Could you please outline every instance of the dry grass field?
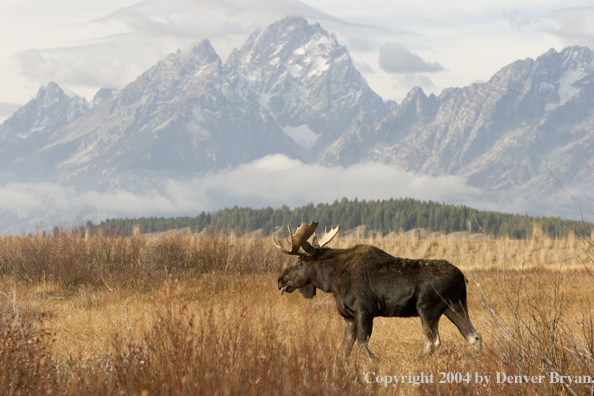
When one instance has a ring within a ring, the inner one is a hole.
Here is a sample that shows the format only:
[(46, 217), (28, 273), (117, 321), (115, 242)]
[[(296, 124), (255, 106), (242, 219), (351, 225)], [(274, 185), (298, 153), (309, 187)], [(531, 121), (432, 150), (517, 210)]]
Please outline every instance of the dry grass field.
[[(591, 304), (594, 288), (593, 240), (574, 236), (564, 239), (550, 239), (536, 231), (533, 239), (524, 241), (437, 235), (421, 239), (414, 233), (358, 241), (355, 234), (336, 239), (331, 246), (344, 247), (367, 242), (398, 256), (417, 258), (445, 258), (461, 268), (469, 280), (469, 311), (476, 328), (483, 336), (483, 354), (476, 357), (453, 325), (445, 317), (441, 322), (442, 347), (428, 360), (420, 360), (424, 342), (419, 318), (376, 318), (369, 347), (380, 359), (372, 362), (355, 350), (348, 360), (341, 355), (343, 321), (337, 313), (332, 296), (319, 292), (315, 299), (305, 300), (298, 292), (280, 297), (275, 278), (293, 259), (277, 252), (268, 239), (226, 236), (215, 232), (199, 234), (165, 234), (149, 238), (136, 233), (132, 236), (88, 235), (81, 228), (44, 236), (0, 236), (0, 395), (249, 395), (452, 394), (528, 395), (541, 394), (592, 394), (592, 385), (579, 383), (594, 377), (594, 323)], [(560, 379), (550, 372), (565, 376), (563, 384), (550, 382)]]

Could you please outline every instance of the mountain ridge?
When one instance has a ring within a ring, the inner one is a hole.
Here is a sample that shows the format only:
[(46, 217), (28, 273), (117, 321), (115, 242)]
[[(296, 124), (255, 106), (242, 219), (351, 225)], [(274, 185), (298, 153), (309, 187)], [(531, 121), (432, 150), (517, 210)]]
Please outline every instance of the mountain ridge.
[[(104, 179), (112, 175), (144, 170), (161, 171), (179, 175), (234, 166), (260, 158), (271, 153), (280, 153), (309, 162), (314, 161), (325, 144), (332, 141), (361, 112), (376, 117), (387, 114), (387, 108), (382, 99), (372, 91), (354, 66), (346, 49), (338, 44), (334, 35), (328, 33), (318, 24), (310, 25), (302, 18), (288, 17), (251, 36), (243, 47), (234, 51), (224, 64), (206, 39), (186, 53), (181, 51), (171, 54), (148, 70), (110, 99), (92, 108), (75, 120), (55, 128), (39, 146), (36, 155), (53, 159), (53, 163), (38, 168), (63, 170), (61, 181), (79, 176)], [(280, 29), (285, 32), (282, 43), (271, 42)], [(258, 56), (264, 56), (267, 69), (257, 66)], [(177, 146), (170, 144), (176, 140), (181, 141)], [(48, 178), (46, 172), (39, 177)]]

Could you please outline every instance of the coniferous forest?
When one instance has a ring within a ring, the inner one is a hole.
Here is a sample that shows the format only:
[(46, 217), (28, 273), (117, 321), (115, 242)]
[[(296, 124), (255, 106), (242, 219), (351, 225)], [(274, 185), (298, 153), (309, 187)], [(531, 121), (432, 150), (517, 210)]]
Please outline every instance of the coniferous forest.
[(374, 231), (384, 235), (391, 232), (404, 232), (418, 228), (447, 233), (459, 231), (467, 231), (471, 233), (484, 233), (497, 237), (508, 236), (514, 239), (531, 238), (535, 223), (545, 234), (553, 238), (566, 236), (572, 231), (579, 234), (589, 234), (594, 225), (584, 221), (564, 220), (558, 217), (537, 217), (478, 210), (465, 206), (448, 205), (430, 201), (422, 201), (408, 198), (377, 201), (353, 200), (344, 199), (331, 203), (310, 204), (292, 209), (286, 206), (276, 209), (269, 207), (261, 209), (241, 208), (237, 206), (210, 213), (201, 212), (197, 217), (180, 217), (170, 218), (145, 217), (129, 219), (108, 219), (97, 225), (88, 222), (86, 226), (96, 231), (101, 230), (128, 235), (136, 227), (143, 233), (161, 232), (175, 229), (188, 228), (195, 232), (199, 232), (209, 227), (240, 235), (261, 229), (263, 235), (269, 235), (278, 227), (286, 227), (289, 223), (294, 230), (303, 221), (315, 221), (320, 223), (320, 228), (328, 227), (340, 224), (343, 230), (349, 230), (362, 225), (366, 226), (366, 232)]

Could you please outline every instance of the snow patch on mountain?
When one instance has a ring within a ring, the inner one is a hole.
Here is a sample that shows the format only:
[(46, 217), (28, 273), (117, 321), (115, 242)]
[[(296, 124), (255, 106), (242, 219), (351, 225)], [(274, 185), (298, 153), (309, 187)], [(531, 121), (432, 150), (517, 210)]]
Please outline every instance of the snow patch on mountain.
[(564, 105), (581, 91), (580, 87), (574, 85), (589, 74), (583, 68), (576, 69), (569, 69), (558, 79), (558, 88), (557, 92), (559, 97), (559, 102), (555, 103), (547, 103), (545, 106), (545, 111), (550, 111)]
[(302, 147), (306, 149), (309, 149), (315, 144), (319, 137), (319, 135), (314, 132), (309, 128), (307, 124), (295, 127), (288, 126), (282, 127), (283, 132), (293, 139), (297, 143)]

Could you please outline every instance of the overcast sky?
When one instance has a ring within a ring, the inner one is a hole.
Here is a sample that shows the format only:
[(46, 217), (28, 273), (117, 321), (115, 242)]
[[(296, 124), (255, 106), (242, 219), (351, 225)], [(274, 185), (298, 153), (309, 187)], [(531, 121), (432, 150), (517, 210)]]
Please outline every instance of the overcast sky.
[(76, 0), (3, 0), (0, 5), (0, 121), (18, 106), (31, 99), (42, 85), (54, 80), (67, 91), (90, 98), (102, 86), (121, 88), (166, 55), (206, 38), (210, 39), (220, 56), (225, 59), (233, 48), (241, 45), (253, 29), (265, 27), (287, 15), (301, 15), (335, 33), (340, 43), (347, 46), (357, 66), (375, 91), (385, 99), (400, 101), (412, 87), (419, 85), (427, 92), (439, 93), (444, 88), (488, 80), (498, 70), (517, 59), (534, 58), (552, 48), (559, 50), (568, 45), (594, 45), (594, 5), (592, 1), (528, 0), (439, 1), (435, 0), (400, 1), (388, 0), (318, 0), (314, 1), (272, 0), (150, 0), (141, 2), (130, 0)]

